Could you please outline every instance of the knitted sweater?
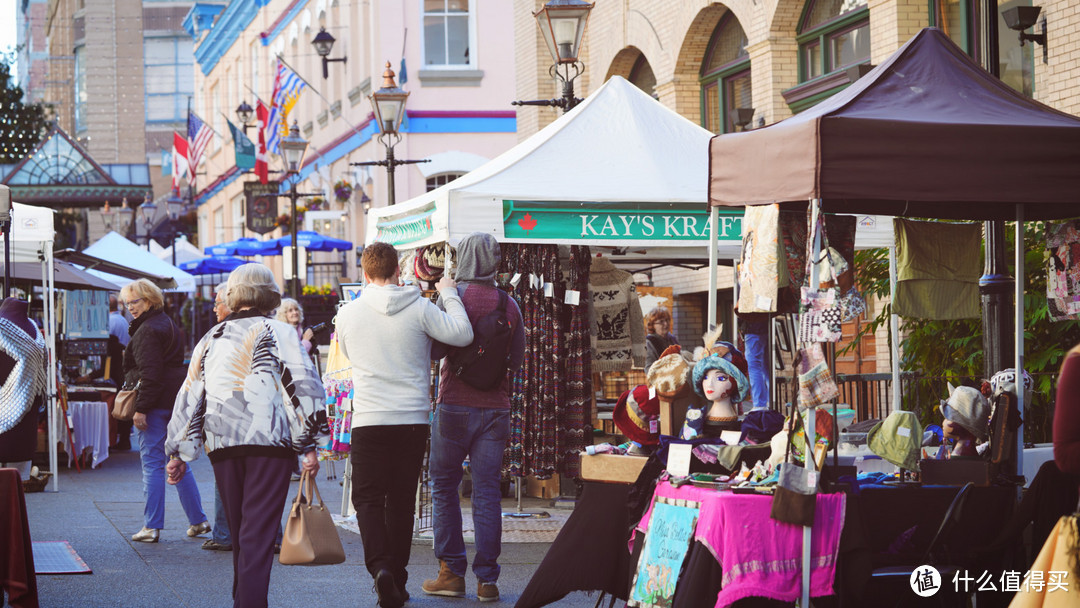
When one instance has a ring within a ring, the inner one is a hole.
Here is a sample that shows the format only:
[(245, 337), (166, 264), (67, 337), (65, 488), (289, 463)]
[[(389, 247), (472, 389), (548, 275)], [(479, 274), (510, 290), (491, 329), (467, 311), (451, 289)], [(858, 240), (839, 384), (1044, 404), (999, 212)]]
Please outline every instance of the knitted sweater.
[(628, 371), (633, 367), (644, 368), (646, 356), (643, 316), (631, 274), (616, 268), (608, 258), (593, 258), (589, 274), (591, 300), (590, 313), (591, 343), (593, 354), (593, 371)]

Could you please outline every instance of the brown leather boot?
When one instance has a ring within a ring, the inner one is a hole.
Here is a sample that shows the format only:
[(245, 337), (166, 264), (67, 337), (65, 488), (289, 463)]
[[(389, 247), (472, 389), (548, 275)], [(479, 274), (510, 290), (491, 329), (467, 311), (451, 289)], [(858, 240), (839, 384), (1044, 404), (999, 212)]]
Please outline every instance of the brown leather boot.
[(491, 582), (482, 582), (478, 581), (477, 588), (477, 597), (480, 602), (492, 602), (499, 601), (500, 598), (497, 583)]
[(440, 570), (437, 578), (433, 580), (425, 580), (422, 585), (422, 589), (425, 594), (432, 595), (450, 597), (465, 597), (465, 582), (464, 577), (455, 575), (445, 561), (440, 560)]

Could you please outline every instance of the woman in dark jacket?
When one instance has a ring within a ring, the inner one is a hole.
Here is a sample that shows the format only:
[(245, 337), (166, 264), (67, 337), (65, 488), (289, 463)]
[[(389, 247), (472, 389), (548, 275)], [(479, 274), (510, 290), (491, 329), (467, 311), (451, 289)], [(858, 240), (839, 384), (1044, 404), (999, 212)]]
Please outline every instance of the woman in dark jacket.
[[(164, 447), (166, 433), (175, 400), (186, 375), (186, 369), (183, 364), (184, 341), (182, 332), (163, 311), (164, 302), (161, 290), (147, 279), (139, 279), (121, 289), (121, 297), (134, 319), (128, 328), (131, 338), (124, 357), (125, 387), (139, 385), (133, 422), (136, 427), (143, 473), (144, 494), (146, 498), (143, 528), (131, 537), (133, 541), (156, 543), (164, 524), (165, 476), (166, 458)], [(190, 474), (177, 487), (181, 503), (190, 524), (186, 535), (193, 537), (210, 532), (211, 528), (201, 507), (201, 500), (195, 480)]]

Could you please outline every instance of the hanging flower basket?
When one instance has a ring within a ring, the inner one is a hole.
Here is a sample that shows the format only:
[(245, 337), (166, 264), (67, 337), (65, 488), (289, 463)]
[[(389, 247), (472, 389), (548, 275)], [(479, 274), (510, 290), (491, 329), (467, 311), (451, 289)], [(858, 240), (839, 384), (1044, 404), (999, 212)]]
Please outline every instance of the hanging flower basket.
[(354, 191), (353, 185), (344, 179), (341, 179), (334, 183), (334, 194), (337, 201), (344, 203), (350, 199)]
[(318, 196), (309, 199), (309, 203), (305, 208), (312, 210), (319, 210), (325, 207), (326, 201), (324, 197)]

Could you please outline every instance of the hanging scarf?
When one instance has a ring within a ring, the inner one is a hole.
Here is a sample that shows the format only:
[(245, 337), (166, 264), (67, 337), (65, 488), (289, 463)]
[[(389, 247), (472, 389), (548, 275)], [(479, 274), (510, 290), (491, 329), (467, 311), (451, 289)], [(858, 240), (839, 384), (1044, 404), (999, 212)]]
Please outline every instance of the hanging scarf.
[(591, 254), (588, 246), (571, 246), (567, 289), (578, 291), (580, 299), (578, 306), (566, 305), (569, 322), (566, 337), (566, 351), (563, 357), (564, 369), (560, 375), (565, 385), (565, 404), (560, 410), (557, 423), (560, 434), (559, 447), (559, 474), (577, 478), (580, 474), (580, 452), (588, 442), (590, 426), (592, 384), (591, 379), (591, 369), (592, 357), (590, 343), (588, 297)]
[(45, 360), (45, 341), (40, 331), (35, 331), (35, 337), (31, 338), (24, 330), (6, 318), (0, 317), (0, 351), (12, 358), (16, 363), (0, 389), (0, 433), (10, 430), (23, 418), (37, 396), (45, 390), (47, 384), (46, 375), (47, 366)]

